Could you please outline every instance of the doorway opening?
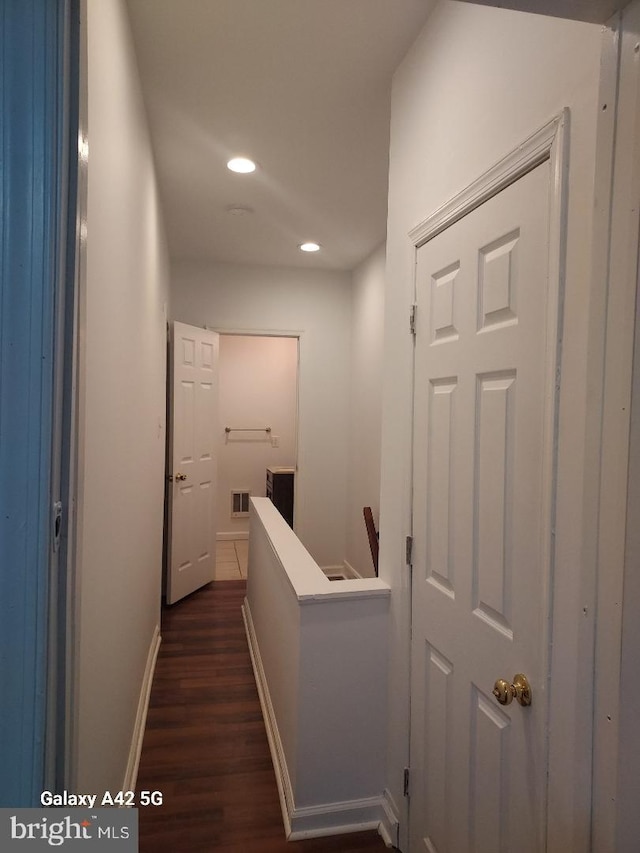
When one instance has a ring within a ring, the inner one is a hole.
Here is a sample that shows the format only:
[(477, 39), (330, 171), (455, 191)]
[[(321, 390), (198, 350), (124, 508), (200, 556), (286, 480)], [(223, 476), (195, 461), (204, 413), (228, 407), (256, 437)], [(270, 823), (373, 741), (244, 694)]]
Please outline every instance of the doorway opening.
[(246, 576), (249, 523), (248, 512), (238, 512), (238, 496), (271, 497), (292, 527), (295, 522), (295, 473), (297, 469), (298, 425), (298, 384), (299, 340), (296, 336), (220, 333), (218, 414), (219, 420), (217, 453), (218, 467), (216, 554), (215, 580), (236, 580)]

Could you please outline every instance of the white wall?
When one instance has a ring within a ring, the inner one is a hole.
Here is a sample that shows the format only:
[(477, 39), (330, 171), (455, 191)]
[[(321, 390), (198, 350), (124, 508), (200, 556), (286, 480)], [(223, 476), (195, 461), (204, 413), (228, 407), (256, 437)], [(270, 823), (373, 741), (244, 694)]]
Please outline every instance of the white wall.
[[(231, 518), (231, 490), (248, 490), (254, 496), (265, 496), (267, 466), (296, 466), (297, 382), (298, 344), (297, 338), (230, 335), (221, 335), (219, 355), (219, 432), (218, 455), (218, 532), (228, 533), (249, 532), (249, 518)], [(225, 426), (256, 428), (269, 425), (273, 432), (232, 432), (227, 435), (224, 431)], [(277, 438), (278, 447), (272, 446)]]
[(81, 296), (85, 318), (81, 323), (81, 435), (85, 444), (81, 459), (79, 570), (80, 616), (78, 650), (77, 767), (76, 790), (83, 791), (119, 790), (123, 784), (146, 661), (160, 615), (164, 472), (166, 338), (164, 309), (168, 296), (168, 264), (146, 122), (124, 1), (88, 0), (88, 120), (89, 144), (86, 285)]
[[(582, 367), (586, 362), (589, 277), (600, 32), (597, 26), (445, 0), (437, 6), (394, 78), (392, 102), (385, 323), (380, 575), (393, 587), (390, 676), (389, 785), (393, 798), (407, 821), (402, 791), (402, 770), (407, 760), (409, 672), (409, 577), (404, 562), (404, 538), (410, 531), (410, 461), (412, 377), (412, 344), (408, 329), (409, 307), (413, 299), (413, 259), (407, 232), (568, 105), (571, 110), (568, 232), (565, 309), (566, 326), (563, 344), (563, 377), (572, 394), (570, 404), (561, 410), (560, 450), (565, 468), (558, 490), (559, 504), (572, 514), (557, 517), (566, 538), (556, 561), (562, 568), (562, 582), (557, 589), (558, 601), (569, 607), (579, 605), (581, 510), (579, 503), (563, 504), (565, 489), (579, 485), (583, 475), (586, 380)], [(571, 784), (551, 807), (564, 815), (569, 835), (581, 804), (574, 801), (575, 789)], [(560, 619), (556, 638), (571, 659), (578, 655), (574, 637), (565, 637)], [(557, 732), (571, 746), (578, 731)]]
[(350, 274), (315, 270), (185, 262), (176, 261), (172, 265), (171, 303), (173, 319), (219, 330), (250, 331), (284, 331), (300, 333), (298, 452), (298, 472), (296, 480), (296, 532), (319, 565), (343, 565), (346, 536), (346, 474), (349, 419), (350, 299)]
[(385, 276), (385, 246), (381, 245), (354, 271), (352, 285), (351, 380), (349, 448), (347, 506), (347, 527), (346, 560), (361, 576), (373, 576), (374, 569), (362, 512), (364, 506), (371, 506), (377, 527), (379, 522), (380, 455), (382, 405), (382, 386)]

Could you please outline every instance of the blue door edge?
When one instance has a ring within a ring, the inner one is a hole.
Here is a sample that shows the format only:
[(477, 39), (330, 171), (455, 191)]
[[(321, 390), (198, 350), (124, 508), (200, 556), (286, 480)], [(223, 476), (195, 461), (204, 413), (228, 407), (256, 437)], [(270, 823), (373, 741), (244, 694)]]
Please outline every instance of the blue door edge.
[(65, 317), (74, 279), (67, 223), (75, 206), (73, 176), (77, 162), (77, 107), (77, 4), (72, 0), (0, 0), (1, 31), (0, 88), (2, 99), (0, 242), (0, 567), (0, 755), (0, 807), (37, 806), (46, 781), (57, 785), (59, 754), (60, 723), (59, 714), (65, 679), (57, 647), (65, 645), (66, 616), (60, 604), (65, 601), (66, 559), (63, 548), (53, 552), (53, 499), (64, 486), (65, 411), (71, 402), (65, 395), (65, 343), (72, 331), (60, 318)]

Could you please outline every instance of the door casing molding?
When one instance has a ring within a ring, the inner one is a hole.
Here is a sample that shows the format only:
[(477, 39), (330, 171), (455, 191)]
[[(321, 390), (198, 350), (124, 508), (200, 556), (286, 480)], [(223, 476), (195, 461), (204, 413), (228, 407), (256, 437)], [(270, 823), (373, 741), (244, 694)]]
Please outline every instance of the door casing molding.
[[(556, 195), (562, 190), (564, 177), (560, 170), (564, 168), (564, 175), (568, 168), (564, 143), (569, 117), (569, 109), (564, 109), (560, 114), (554, 117), (459, 193), (411, 229), (408, 236), (415, 250), (527, 173), (548, 159), (552, 161)], [(555, 207), (559, 199), (555, 198), (552, 203)]]
[[(634, 0), (603, 29), (603, 51), (598, 134), (598, 153), (591, 299), (596, 300), (595, 321), (590, 329), (589, 356), (593, 351), (594, 393), (598, 446), (591, 456), (597, 465), (598, 488), (592, 499), (596, 505), (596, 526), (589, 540), (590, 552), (595, 550), (597, 610), (595, 630), (595, 658), (593, 766), (592, 850), (598, 853), (628, 853), (637, 849), (640, 821), (635, 794), (640, 743), (637, 720), (640, 709), (640, 693), (637, 676), (639, 605), (637, 560), (633, 557), (638, 540), (638, 421), (640, 361), (636, 331), (639, 313), (637, 305), (640, 208), (640, 71), (637, 49), (640, 26), (640, 1)], [(634, 366), (634, 338), (637, 358)]]

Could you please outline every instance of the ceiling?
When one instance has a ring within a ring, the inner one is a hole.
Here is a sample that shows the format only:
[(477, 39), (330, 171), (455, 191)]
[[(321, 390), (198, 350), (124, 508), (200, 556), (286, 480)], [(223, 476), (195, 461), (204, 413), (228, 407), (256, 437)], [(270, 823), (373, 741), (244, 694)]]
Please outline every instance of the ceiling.
[[(433, 4), (433, 0), (128, 0), (172, 259), (343, 269), (352, 269), (385, 239), (391, 76), (420, 30)], [(251, 175), (235, 175), (226, 169), (227, 159), (240, 154), (256, 160), (259, 169)], [(311, 256), (300, 252), (297, 246), (306, 239), (321, 243), (322, 251)], [(229, 214), (233, 207), (249, 207), (253, 213)]]

